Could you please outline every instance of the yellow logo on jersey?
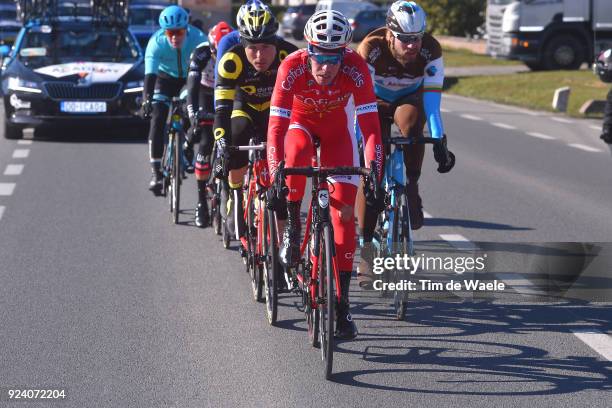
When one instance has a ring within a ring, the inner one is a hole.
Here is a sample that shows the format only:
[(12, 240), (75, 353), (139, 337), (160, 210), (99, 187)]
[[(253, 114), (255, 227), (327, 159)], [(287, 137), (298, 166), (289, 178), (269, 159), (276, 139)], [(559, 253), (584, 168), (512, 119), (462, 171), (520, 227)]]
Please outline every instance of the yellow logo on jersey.
[(243, 67), (243, 62), (237, 54), (232, 52), (227, 52), (229, 53), (224, 54), (218, 64), (218, 74), (222, 77), (228, 79), (235, 79), (239, 76), (242, 71)]
[(218, 140), (224, 137), (225, 135), (225, 130), (222, 128), (216, 128), (214, 131), (214, 139), (217, 140)]
[(251, 85), (245, 85), (247, 86), (242, 86), (241, 89), (247, 93), (247, 94), (252, 95), (256, 93), (257, 92), (257, 88), (255, 86)]

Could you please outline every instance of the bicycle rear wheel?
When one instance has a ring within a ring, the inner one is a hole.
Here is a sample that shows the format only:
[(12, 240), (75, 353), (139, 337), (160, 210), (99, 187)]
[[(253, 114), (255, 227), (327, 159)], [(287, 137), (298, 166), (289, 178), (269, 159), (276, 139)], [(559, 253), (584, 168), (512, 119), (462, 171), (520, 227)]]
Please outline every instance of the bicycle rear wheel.
[(320, 269), (318, 287), (318, 298), (319, 323), (321, 354), (324, 365), (325, 378), (330, 380), (333, 367), (334, 331), (334, 313), (336, 298), (334, 287), (334, 279), (332, 263), (332, 237), (331, 230), (329, 225), (325, 225), (323, 230), (321, 242), (321, 255), (319, 262), (321, 267)]
[(174, 224), (177, 224), (179, 219), (180, 205), (180, 187), (182, 182), (181, 167), (181, 161), (180, 136), (179, 132), (174, 132), (174, 149), (172, 172), (171, 180), (172, 184), (172, 197), (173, 219)]
[(269, 325), (275, 325), (277, 320), (278, 312), (278, 278), (280, 274), (278, 259), (277, 236), (276, 225), (274, 211), (264, 208), (263, 212), (264, 216), (263, 224), (264, 238), (264, 252), (265, 260), (263, 264), (264, 272), (264, 289), (266, 305), (266, 314)]

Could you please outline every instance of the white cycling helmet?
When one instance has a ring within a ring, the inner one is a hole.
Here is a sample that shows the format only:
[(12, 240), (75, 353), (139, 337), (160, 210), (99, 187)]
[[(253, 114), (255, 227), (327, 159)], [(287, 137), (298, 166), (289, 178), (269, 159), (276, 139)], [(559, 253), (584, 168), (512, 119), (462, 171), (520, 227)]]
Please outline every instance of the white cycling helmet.
[(328, 9), (315, 12), (306, 23), (304, 31), (304, 36), (309, 45), (314, 46), (321, 49), (330, 50), (344, 49), (350, 42), (352, 38), (352, 30), (349, 22), (343, 14), (335, 10)]
[(400, 0), (393, 3), (387, 12), (386, 23), (387, 28), (395, 34), (404, 34), (421, 35), (425, 32), (426, 26), (426, 14), (422, 7), (421, 7), (413, 1)]

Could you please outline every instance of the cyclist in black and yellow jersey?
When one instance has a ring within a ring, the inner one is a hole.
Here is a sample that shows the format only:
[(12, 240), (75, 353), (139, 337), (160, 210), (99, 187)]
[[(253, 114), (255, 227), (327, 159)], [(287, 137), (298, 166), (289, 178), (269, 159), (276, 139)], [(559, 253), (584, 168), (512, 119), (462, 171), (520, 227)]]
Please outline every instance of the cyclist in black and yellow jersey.
[[(228, 145), (237, 146), (248, 145), (250, 138), (258, 135), (263, 142), (266, 138), (271, 96), (273, 91), (280, 62), (297, 48), (276, 35), (278, 23), (268, 7), (258, 0), (250, 0), (240, 8), (237, 17), (238, 30), (240, 34), (240, 43), (229, 49), (219, 60), (217, 66), (217, 81), (214, 94), (215, 100), (215, 116), (213, 131), (219, 153), (224, 154)], [(230, 191), (229, 204), (225, 204), (227, 197), (222, 197), (222, 208), (227, 208), (225, 215), (234, 213), (236, 217), (229, 217), (228, 227), (233, 236), (237, 227), (239, 238), (244, 236), (245, 222), (241, 211), (233, 212), (232, 205), (236, 204), (238, 209), (242, 209), (242, 194), (241, 190), (248, 163), (248, 152), (233, 152), (227, 153), (229, 170), (228, 181)], [(286, 214), (277, 214), (280, 219), (286, 218)]]

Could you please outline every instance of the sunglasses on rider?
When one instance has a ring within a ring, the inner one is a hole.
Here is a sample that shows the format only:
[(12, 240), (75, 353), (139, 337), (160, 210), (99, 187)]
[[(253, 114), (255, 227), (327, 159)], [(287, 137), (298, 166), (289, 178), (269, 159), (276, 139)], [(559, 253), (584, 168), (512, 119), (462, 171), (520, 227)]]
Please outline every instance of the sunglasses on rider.
[(169, 37), (174, 37), (172, 36), (180, 37), (184, 36), (186, 33), (186, 29), (167, 29), (166, 31), (165, 29), (165, 34)]
[(317, 63), (321, 65), (326, 64), (335, 65), (341, 63), (343, 56), (342, 54), (327, 54), (309, 53), (309, 56), (314, 59)]
[(406, 44), (410, 44), (415, 43), (419, 41), (423, 38), (423, 33), (413, 34), (407, 34), (392, 32), (395, 38), (399, 40), (401, 42)]

